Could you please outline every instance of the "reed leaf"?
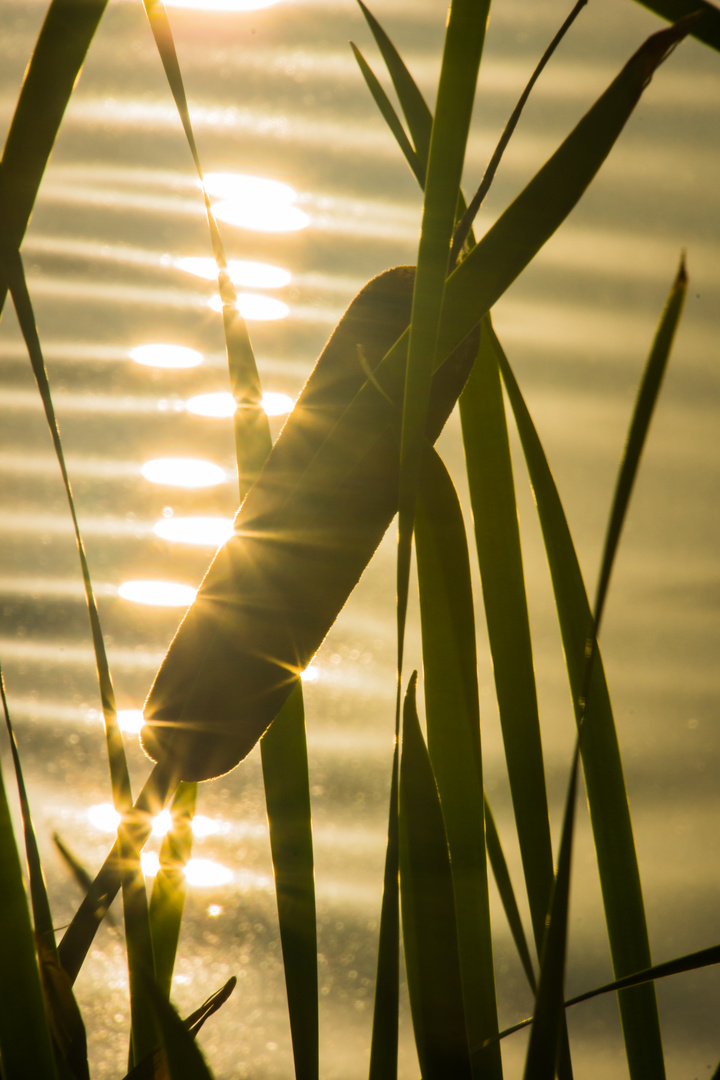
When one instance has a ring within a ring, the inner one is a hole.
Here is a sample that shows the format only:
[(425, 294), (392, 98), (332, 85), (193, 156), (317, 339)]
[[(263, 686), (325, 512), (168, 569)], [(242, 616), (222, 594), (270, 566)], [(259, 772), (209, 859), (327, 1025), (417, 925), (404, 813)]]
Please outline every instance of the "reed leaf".
[[(50, 1025), (43, 992), (34, 935), (3, 777), (0, 767), (0, 925), (4, 929), (0, 970), (0, 1054), (4, 1080), (25, 1080), (29, 1076), (53, 1079), (56, 1073)], [(0, 688), (2, 692), (3, 708), (8, 709), (3, 677), (0, 671)]]
[(429, 154), (433, 118), (423, 96), (393, 43), (377, 20), (362, 1), (358, 0), (359, 5), (378, 46), (390, 76), (408, 126), (413, 145), (422, 168), (423, 180), (420, 187), (424, 187), (424, 176)]
[[(637, 861), (621, 760), (608, 691), (599, 650), (592, 666), (585, 708), (580, 705), (587, 656), (586, 647), (588, 628), (593, 625), (579, 565), (560, 500), (536, 432), (509, 365), (496, 338), (495, 348), (518, 428), (538, 508), (553, 583), (572, 698), (578, 722), (583, 721), (581, 753), (614, 971), (618, 977), (650, 965), (650, 951)], [(619, 1001), (629, 1067), (633, 1077), (665, 1075), (656, 1003), (653, 987), (642, 987), (620, 994)]]
[[(488, 889), (474, 612), (468, 550), (463, 517), (456, 491), (441, 459), (433, 450), (428, 450), (423, 467), (417, 508), (415, 537), (422, 634), (423, 678), (429, 759), (437, 785), (450, 855), (467, 1036), (471, 1046), (491, 1037), (498, 1029)], [(503, 1067), (495, 1044), (474, 1063), (473, 1076), (501, 1077)]]
[(698, 14), (700, 17), (690, 32), (694, 37), (715, 49), (720, 51), (720, 10), (716, 5), (704, 0), (637, 0), (635, 1), (671, 22), (675, 22), (687, 16)]
[(460, 415), (484, 603), (507, 768), (534, 935), (538, 956), (542, 945), (554, 874), (549, 818), (532, 649), (513, 474), (506, 419), (490, 317), (486, 316), (482, 323), (480, 347), (474, 368), (460, 399)]
[(411, 143), (388, 97), (379, 81), (356, 45), (350, 42), (353, 53), (370, 92), (409, 165), (421, 188), (424, 186), (424, 166), (421, 166), (418, 155)]
[(164, 1054), (164, 1063), (168, 1080), (213, 1080), (212, 1075), (194, 1038), (183, 1021), (169, 1002), (152, 981), (148, 981), (147, 990), (157, 1028), (160, 1032)]
[(535, 993), (536, 989), (535, 974), (520, 914), (506, 861), (490, 804), (485, 796), (484, 814), (485, 818), (487, 853), (510, 930), (524, 971), (531, 990)]
[(191, 854), (193, 841), (192, 820), (195, 812), (197, 785), (180, 783), (175, 791), (170, 808), (172, 823), (163, 840), (159, 859), (160, 867), (153, 884), (149, 907), (149, 915), (156, 983), (159, 991), (169, 999), (185, 900), (187, 885), (184, 871)]
[(319, 1064), (317, 944), (314, 866), (307, 746), (301, 686), (297, 685), (260, 742), (270, 837), (296, 1078), (300, 1080), (312, 1080), (318, 1076)]
[(415, 702), (417, 675), (413, 674), (408, 688), (403, 709), (403, 730), (399, 793), (400, 885), (404, 951), (413, 1026), (423, 1080), (437, 1080), (451, 1076), (457, 1080), (468, 1080), (472, 1076), (467, 1041), (452, 877), (446, 836), (438, 792), (428, 754), (420, 729)]
[(461, 179), (489, 8), (489, 0), (453, 0), (449, 12), (428, 157), (422, 220), (409, 333), (402, 416), (398, 501), (397, 606), (398, 636), (398, 674), (402, 674), (402, 660), (415, 507), (424, 450), (425, 431), (429, 408), (433, 373), (438, 364), (437, 344), (451, 239), (456, 217)]
[(399, 825), (398, 821), (399, 801), (399, 742), (396, 731), (391, 779), (389, 815), (381, 910), (369, 1072), (369, 1080), (394, 1080), (397, 1076), (398, 1054), (400, 921), (399, 910)]
[[(0, 170), (2, 174), (4, 191), (2, 198), (7, 244), (10, 249), (19, 249), (36, 199), (42, 177), (66, 108), (94, 34), (107, 5), (107, 0), (52, 0), (30, 60), (5, 143)], [(7, 282), (0, 280), (0, 313), (3, 308), (7, 290)]]

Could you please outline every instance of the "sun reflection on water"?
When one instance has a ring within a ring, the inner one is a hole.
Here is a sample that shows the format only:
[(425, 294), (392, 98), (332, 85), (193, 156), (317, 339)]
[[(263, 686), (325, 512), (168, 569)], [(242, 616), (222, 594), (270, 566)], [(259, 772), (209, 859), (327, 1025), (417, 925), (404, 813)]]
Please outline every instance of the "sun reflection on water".
[(160, 458), (147, 461), (141, 466), (141, 472), (144, 478), (153, 483), (188, 488), (200, 488), (212, 486), (222, 483), (227, 479), (225, 471), (218, 465), (201, 459), (187, 458)]
[[(237, 308), (243, 318), (249, 321), (276, 321), (287, 317), (289, 310), (288, 305), (279, 300), (259, 294), (252, 294), (242, 293), (237, 298)], [(222, 300), (217, 293), (207, 302), (211, 309), (218, 312), (222, 311)]]
[[(270, 264), (244, 260), (228, 260), (227, 267), (229, 276), (236, 287), (263, 289), (281, 288), (291, 281), (291, 272)], [(217, 265), (213, 257), (184, 257), (176, 261), (177, 267), (195, 276), (211, 281), (216, 281), (218, 274)]]
[[(236, 410), (236, 404), (231, 392), (218, 392), (198, 395), (191, 398), (186, 402), (186, 409), (193, 414), (208, 417), (215, 417), (224, 418), (233, 416)], [(268, 416), (277, 416), (289, 414), (294, 405), (294, 401), (289, 395), (277, 392), (265, 392), (262, 396), (262, 403), (263, 409)]]
[(191, 9), (212, 12), (222, 12), (226, 13), (251, 11), (263, 9), (274, 5), (279, 0), (166, 0), (166, 6), (176, 8)]
[(167, 607), (188, 607), (195, 598), (197, 590), (190, 586), (174, 582), (153, 580), (130, 580), (122, 583), (118, 589), (118, 594), (121, 598), (131, 602), (150, 606)]
[(185, 346), (174, 344), (159, 343), (155, 344), (145, 344), (132, 348), (129, 352), (130, 357), (138, 363), (145, 366), (178, 369), (195, 367), (202, 363), (203, 357), (199, 351)]
[(221, 200), (213, 205), (215, 216), (223, 222), (253, 231), (272, 232), (289, 232), (302, 230), (310, 224), (309, 216), (294, 205), (298, 196), (292, 187), (279, 181), (241, 174), (225, 173), (216, 173), (207, 175), (205, 182), (208, 193)]
[(153, 533), (162, 539), (174, 542), (217, 548), (231, 536), (233, 531), (233, 521), (227, 517), (177, 517), (160, 519), (153, 527)]

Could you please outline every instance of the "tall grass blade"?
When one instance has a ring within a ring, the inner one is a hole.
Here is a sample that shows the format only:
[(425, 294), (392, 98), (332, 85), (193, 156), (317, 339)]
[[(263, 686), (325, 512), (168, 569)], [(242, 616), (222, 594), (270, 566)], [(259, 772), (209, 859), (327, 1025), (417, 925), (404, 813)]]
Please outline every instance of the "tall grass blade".
[(617, 548), (653, 412), (658, 398), (678, 323), (681, 315), (687, 289), (687, 273), (683, 256), (669, 295), (653, 344), (640, 387), (617, 481), (604, 545), (603, 558), (597, 588), (594, 612), (596, 637), (598, 633)]
[(567, 793), (557, 871), (548, 916), (548, 923), (542, 950), (535, 1010), (524, 1070), (525, 1080), (554, 1080), (561, 1050), (561, 1040), (564, 1030), (564, 983), (569, 907), (571, 858), (574, 828), (579, 754), (576, 746), (573, 757), (570, 781)]
[(313, 848), (307, 748), (302, 693), (299, 684), (286, 702), (260, 742), (270, 836), (296, 1077), (300, 1080), (312, 1080), (319, 1075), (317, 943)]
[[(562, 506), (536, 432), (511, 370), (496, 338), (495, 348), (518, 428), (538, 508), (553, 583), (572, 697), (578, 721), (583, 720), (581, 753), (614, 972), (619, 977), (650, 966), (650, 951), (635, 847), (621, 761), (607, 685), (599, 650), (592, 667), (584, 713), (580, 701), (587, 657), (586, 646), (588, 627), (593, 625), (582, 577)], [(647, 986), (625, 991), (618, 997), (631, 1077), (660, 1077), (665, 1074), (654, 988)]]
[(398, 612), (398, 672), (402, 674), (402, 655), (416, 498), (424, 450), (425, 430), (430, 400), (432, 375), (438, 361), (437, 345), (451, 238), (456, 216), (462, 173), (489, 8), (489, 0), (451, 0), (429, 150), (421, 230), (410, 326), (401, 431), (397, 571)]
[(213, 1080), (213, 1077), (194, 1038), (183, 1021), (169, 1002), (157, 988), (153, 982), (149, 981), (146, 987), (157, 1027), (160, 1032), (165, 1059), (164, 1063), (168, 1080)]
[(399, 791), (399, 741), (396, 733), (391, 779), (389, 817), (380, 924), (369, 1072), (369, 1080), (396, 1080), (398, 1065), (399, 973), (400, 920), (399, 909), (399, 837), (398, 833)]
[(690, 32), (695, 38), (720, 51), (720, 10), (716, 5), (705, 0), (636, 0), (642, 5), (671, 22), (676, 22), (682, 18), (696, 13), (701, 16)]
[[(0, 925), (6, 929), (3, 938), (0, 968), (0, 1054), (4, 1080), (25, 1080), (30, 1075), (54, 1080), (56, 1073), (51, 1032), (43, 992), (34, 935), (3, 777), (0, 768)], [(7, 700), (3, 678), (0, 670), (0, 687), (4, 709), (7, 716)]]
[(536, 992), (536, 980), (529, 949), (503, 849), (489, 802), (486, 797), (484, 810), (485, 818), (487, 853), (507, 920), (517, 951), (531, 990)]
[(465, 210), (453, 236), (449, 264), (453, 267), (469, 236), (476, 216), (491, 186), (503, 155), (516, 128), (526, 103), (539, 77), (560, 43), (588, 0), (577, 0), (573, 8), (548, 46), (527, 83), (504, 129), (487, 167), (477, 191)]
[(350, 42), (354, 55), (367, 86), (381, 113), (397, 142), (421, 188), (424, 187), (425, 174), (424, 165), (420, 164), (418, 155), (410, 142), (399, 118), (379, 81), (356, 45)]
[(156, 983), (159, 991), (169, 999), (185, 900), (187, 884), (184, 871), (191, 854), (193, 841), (192, 820), (195, 812), (197, 785), (193, 783), (179, 783), (170, 806), (172, 825), (163, 840), (160, 855), (160, 868), (155, 877), (149, 905), (149, 915)]
[(508, 430), (490, 317), (486, 316), (482, 323), (480, 345), (475, 365), (460, 399), (460, 414), (484, 604), (510, 787), (537, 953), (541, 950), (554, 875), (552, 848), (532, 649)]
[[(493, 1036), (498, 1029), (487, 874), (482, 764), (474, 614), (468, 550), (463, 517), (455, 488), (439, 456), (430, 448), (423, 465), (416, 517), (416, 551), (422, 634), (423, 677), (429, 758), (437, 785), (450, 855), (467, 1036), (471, 1046)], [(489, 1078), (503, 1075), (499, 1049), (493, 1044), (477, 1061), (473, 1074)]]
[(151, 833), (153, 817), (163, 809), (177, 786), (179, 779), (171, 767), (156, 765), (144, 785), (133, 807), (131, 814), (120, 823), (119, 836), (91, 885), (58, 946), (58, 952), (62, 965), (74, 983), (97, 930), (122, 884), (123, 872), (123, 845), (127, 845), (133, 858), (137, 857)]
[(401, 904), (404, 949), (414, 1033), (423, 1080), (444, 1080), (451, 1075), (454, 1080), (470, 1080), (472, 1074), (467, 1043), (453, 887), (447, 841), (437, 789), (427, 750), (420, 729), (415, 702), (417, 676), (413, 674), (405, 699), (403, 714), (403, 735), (400, 771), (400, 813), (399, 817)]
[[(10, 249), (19, 249), (31, 214), (43, 174), (66, 108), (90, 44), (107, 4), (107, 0), (52, 0), (25, 75), (21, 92), (6, 139), (0, 166), (4, 187), (3, 201), (7, 244)], [(0, 279), (0, 313), (3, 309), (8, 284)]]
[[(431, 133), (433, 120), (432, 115), (420, 91), (393, 43), (377, 20), (362, 1), (358, 0), (359, 5), (378, 46), (386, 65), (408, 126), (413, 144), (424, 175), (429, 155)], [(420, 186), (424, 188), (424, 179)]]
[(61, 1061), (69, 1067), (77, 1080), (89, 1080), (85, 1027), (67, 975), (60, 965), (50, 907), (14, 730), (11, 721), (2, 675), (0, 669), (0, 691), (16, 777), (23, 828), (34, 929), (42, 982), (49, 1022), (55, 1048)]

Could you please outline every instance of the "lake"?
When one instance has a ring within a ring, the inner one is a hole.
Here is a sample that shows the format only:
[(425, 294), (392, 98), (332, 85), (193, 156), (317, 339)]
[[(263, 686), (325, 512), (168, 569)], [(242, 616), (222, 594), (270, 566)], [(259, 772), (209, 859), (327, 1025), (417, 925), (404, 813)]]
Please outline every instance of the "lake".
[[(494, 310), (494, 321), (539, 429), (565, 505), (589, 590), (594, 588), (610, 498), (639, 379), (682, 249), (688, 254), (688, 298), (613, 577), (602, 642), (626, 772), (654, 957), (658, 962), (720, 941), (720, 799), (716, 777), (720, 751), (720, 371), (719, 56), (696, 42), (684, 42), (656, 75), (609, 160), (566, 224)], [(205, 262), (211, 253), (197, 179), (141, 4), (115, 1), (109, 6), (68, 109), (22, 250), (106, 639), (136, 791), (149, 771), (132, 726), (183, 610), (238, 505), (233, 435), (224, 397), (228, 387), (222, 328)], [(196, 136), (229, 259), (244, 262), (235, 269), (275, 434), (345, 307), (365, 281), (387, 267), (416, 261), (421, 197), (359, 74), (347, 40), (354, 39), (380, 75), (381, 64), (361, 15), (350, 0), (280, 0), (260, 11), (169, 9)], [(0, 326), (0, 653), (58, 928), (67, 924), (81, 897), (50, 839), (54, 830), (91, 871), (99, 867), (114, 832), (98, 692), (83, 592), (65, 496), (22, 339), (9, 303)], [(395, 533), (392, 528), (305, 677), (319, 917), (322, 1077), (351, 1079), (367, 1069), (393, 733), (395, 650)], [(218, 1078), (289, 1076), (292, 1066), (258, 750), (233, 772), (200, 788), (193, 868), (173, 997), (185, 1015), (235, 973), (239, 988), (200, 1039)], [(629, 0), (589, 3), (537, 85), (476, 226), (482, 232), (516, 195), (660, 20)], [(556, 0), (498, 0), (491, 16), (464, 188), (472, 192), (530, 72), (568, 10)], [(573, 723), (551, 593), (531, 495), (519, 453), (516, 467), (548, 779), (556, 838), (572, 750)], [(95, 1077), (122, 1076), (129, 1024), (124, 953), (118, 929), (103, 925), (78, 983)], [(706, 1076), (720, 1057), (718, 972), (711, 969), (663, 982), (659, 992), (670, 1077)], [(576, 850), (567, 992), (578, 993), (612, 977), (587, 815), (582, 808)], [(387, 0), (374, 8), (432, 103), (446, 18), (442, 3)], [(482, 613), (477, 615), (485, 780), (516, 880), (520, 870)], [(0, 125), (6, 130), (45, 7), (34, 0), (5, 0), (0, 13)], [(622, 1051), (615, 1003), (603, 1000), (576, 1009), (570, 1032), (579, 1077), (621, 1076)], [(501, 1024), (529, 1015), (532, 1003), (496, 897), (493, 893)], [(459, 429), (453, 416), (439, 445), (464, 497)], [(401, 1077), (418, 1076), (406, 1008), (401, 1049)], [(516, 1035), (505, 1048), (509, 1076), (520, 1067), (524, 1038)], [(416, 619), (410, 629), (406, 671), (421, 665)], [(176, 596), (149, 593), (152, 581), (186, 587)], [(150, 878), (161, 837), (153, 836), (145, 864)], [(188, 534), (187, 518), (208, 518)]]

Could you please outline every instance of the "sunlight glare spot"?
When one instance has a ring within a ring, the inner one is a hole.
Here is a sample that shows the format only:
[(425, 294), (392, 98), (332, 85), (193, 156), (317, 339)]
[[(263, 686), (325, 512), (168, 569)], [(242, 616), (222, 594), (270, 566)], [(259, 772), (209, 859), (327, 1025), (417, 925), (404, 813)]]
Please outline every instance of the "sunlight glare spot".
[(144, 723), (143, 711), (139, 709), (124, 709), (117, 712), (117, 719), (120, 730), (125, 733), (131, 735), (138, 735)]
[(205, 185), (209, 194), (221, 199), (244, 199), (257, 203), (287, 205), (294, 203), (297, 198), (297, 193), (291, 186), (280, 181), (239, 173), (220, 172), (205, 174)]
[[(292, 281), (290, 272), (280, 267), (259, 262), (240, 260), (229, 260), (227, 266), (229, 275), (235, 286), (260, 289), (280, 288)], [(217, 281), (218, 273), (216, 261), (211, 257), (185, 257), (177, 260), (176, 264), (178, 268), (209, 281)]]
[[(237, 299), (237, 308), (243, 318), (249, 321), (276, 321), (287, 317), (290, 308), (284, 302), (259, 294), (240, 294)], [(221, 298), (217, 293), (208, 302), (209, 307), (214, 311), (221, 312), (223, 307)]]
[(153, 527), (153, 532), (159, 537), (168, 541), (217, 548), (227, 541), (233, 533), (233, 524), (232, 519), (220, 517), (188, 517), (186, 518), (164, 518), (158, 521)]
[(212, 904), (207, 908), (208, 914), (212, 917), (217, 917), (222, 914), (223, 910), (223, 906), (216, 904)]
[(303, 671), (301, 673), (300, 677), (302, 682), (310, 683), (315, 682), (319, 679), (319, 670), (315, 665), (311, 664)]
[(142, 852), (140, 858), (142, 871), (145, 876), (152, 877), (156, 876), (160, 869), (160, 864), (159, 855), (155, 852), (147, 851), (149, 852)]
[(185, 346), (169, 344), (145, 344), (133, 348), (128, 352), (131, 358), (140, 365), (177, 369), (194, 367), (200, 365), (203, 360), (202, 354), (196, 350)]
[(87, 816), (91, 824), (95, 828), (102, 832), (112, 834), (116, 833), (121, 820), (119, 814), (110, 803), (91, 805), (87, 812)]
[(172, 827), (172, 816), (169, 809), (166, 807), (163, 811), (152, 819), (152, 835), (158, 837), (163, 837), (169, 832)]
[(247, 202), (241, 202), (234, 200), (222, 200), (213, 207), (217, 219), (227, 224), (253, 231), (272, 232), (288, 232), (299, 231), (309, 226), (310, 220), (306, 213), (293, 205), (252, 204)]
[(233, 874), (231, 870), (211, 860), (196, 858), (191, 858), (185, 868), (185, 876), (189, 885), (201, 887), (214, 887), (230, 883), (233, 879)]
[(150, 460), (142, 465), (141, 472), (144, 478), (153, 483), (190, 488), (199, 488), (212, 486), (224, 482), (226, 478), (225, 471), (218, 465), (201, 459), (185, 458), (160, 458)]
[[(226, 418), (234, 415), (236, 407), (233, 395), (227, 391), (197, 395), (189, 399), (186, 404), (187, 410), (193, 414), (208, 417)], [(277, 392), (267, 392), (262, 394), (262, 405), (266, 415), (271, 416), (287, 415), (292, 410), (294, 403), (289, 395)]]
[(195, 598), (197, 590), (190, 586), (174, 582), (153, 580), (136, 580), (122, 583), (118, 590), (119, 596), (127, 601), (151, 606), (166, 607), (188, 607)]
[(192, 820), (192, 827), (193, 835), (199, 839), (212, 835), (223, 834), (229, 832), (229, 826), (227, 822), (218, 821), (203, 815), (195, 815)]

